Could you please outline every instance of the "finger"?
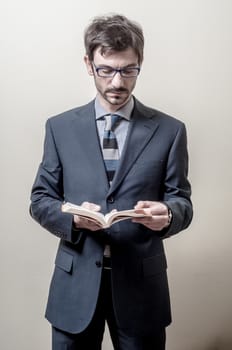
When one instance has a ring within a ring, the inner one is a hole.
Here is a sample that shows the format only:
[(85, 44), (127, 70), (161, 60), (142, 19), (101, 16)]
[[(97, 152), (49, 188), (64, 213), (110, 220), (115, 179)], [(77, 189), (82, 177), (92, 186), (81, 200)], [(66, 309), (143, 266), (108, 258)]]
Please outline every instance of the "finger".
[(90, 225), (89, 223), (87, 229), (93, 231), (97, 231), (101, 229), (101, 226), (91, 222), (90, 221)]
[(134, 208), (137, 209), (148, 208), (150, 207), (152, 202), (150, 201), (138, 201)]
[(101, 226), (94, 221), (81, 217), (77, 215), (75, 215), (74, 218), (74, 222), (76, 227), (79, 228), (88, 229), (94, 231), (101, 229)]
[(159, 203), (154, 206), (150, 208), (151, 212), (152, 215), (155, 216), (161, 216), (166, 215), (167, 217), (168, 213), (168, 210), (166, 206), (161, 203)]
[(164, 226), (166, 225), (168, 220), (168, 216), (166, 215), (158, 215), (156, 216), (147, 217), (139, 218), (135, 218), (131, 221), (138, 223), (144, 224), (145, 225), (160, 226), (160, 225)]
[(149, 221), (149, 218), (145, 218), (144, 221), (145, 222), (149, 224), (149, 223), (151, 224), (155, 224), (159, 225), (161, 224), (163, 225), (164, 223), (165, 225), (168, 219), (168, 217), (167, 216), (163, 216), (159, 215), (160, 216), (152, 216), (152, 217)]
[(151, 209), (149, 208), (142, 208), (144, 209), (140, 208), (142, 209), (138, 208), (140, 209), (135, 208), (135, 213), (140, 214), (142, 214), (148, 216), (152, 216)]

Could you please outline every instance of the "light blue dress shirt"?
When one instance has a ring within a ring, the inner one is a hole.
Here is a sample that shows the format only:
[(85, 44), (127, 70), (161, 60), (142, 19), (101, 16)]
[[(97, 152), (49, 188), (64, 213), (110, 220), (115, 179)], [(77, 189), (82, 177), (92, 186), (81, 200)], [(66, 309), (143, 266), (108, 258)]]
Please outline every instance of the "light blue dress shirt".
[[(114, 131), (117, 140), (119, 152), (120, 157), (124, 146), (128, 130), (130, 122), (131, 114), (134, 107), (134, 100), (132, 96), (127, 103), (121, 108), (114, 113), (123, 117), (120, 121), (120, 122)], [(95, 103), (95, 110), (97, 125), (98, 132), (100, 140), (101, 148), (103, 148), (103, 140), (105, 121), (102, 117), (108, 114), (109, 114), (100, 104), (100, 103), (97, 97), (96, 96)]]

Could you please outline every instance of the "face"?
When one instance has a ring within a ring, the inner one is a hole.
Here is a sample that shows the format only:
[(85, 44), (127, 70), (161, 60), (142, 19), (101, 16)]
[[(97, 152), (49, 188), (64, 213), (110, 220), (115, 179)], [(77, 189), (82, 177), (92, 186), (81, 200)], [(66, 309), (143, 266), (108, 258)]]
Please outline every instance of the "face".
[(85, 56), (85, 61), (87, 68), (89, 74), (94, 76), (95, 85), (97, 90), (99, 100), (101, 104), (106, 110), (110, 112), (114, 112), (123, 106), (129, 99), (134, 88), (136, 84), (137, 77), (133, 77), (127, 78), (122, 77), (118, 71), (113, 77), (98, 77), (95, 67), (111, 67), (116, 69), (130, 67), (139, 67), (138, 58), (136, 54), (132, 48), (129, 48), (123, 51), (119, 52), (111, 52), (104, 55), (100, 54), (100, 47), (95, 52), (93, 62), (89, 60), (88, 56)]

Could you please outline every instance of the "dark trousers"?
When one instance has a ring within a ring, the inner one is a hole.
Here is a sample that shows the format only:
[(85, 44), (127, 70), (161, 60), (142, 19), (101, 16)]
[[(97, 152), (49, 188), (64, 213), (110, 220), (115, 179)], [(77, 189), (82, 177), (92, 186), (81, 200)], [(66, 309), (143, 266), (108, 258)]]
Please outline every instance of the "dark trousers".
[(77, 334), (72, 334), (64, 332), (53, 327), (52, 330), (52, 350), (101, 350), (101, 346), (103, 338), (105, 326), (105, 321), (107, 321), (113, 345), (115, 350), (165, 350), (166, 334), (164, 329), (157, 335), (145, 337), (133, 337), (129, 336), (122, 330), (117, 327), (112, 303), (111, 282), (111, 270), (104, 270), (103, 273), (101, 288), (97, 307), (93, 319), (87, 329), (81, 333)]

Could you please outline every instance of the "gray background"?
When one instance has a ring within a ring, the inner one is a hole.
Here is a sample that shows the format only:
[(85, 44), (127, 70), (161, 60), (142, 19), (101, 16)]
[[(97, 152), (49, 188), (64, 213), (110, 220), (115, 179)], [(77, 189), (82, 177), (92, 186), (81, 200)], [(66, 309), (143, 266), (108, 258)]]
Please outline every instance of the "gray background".
[[(142, 102), (182, 119), (188, 127), (190, 163), (190, 177), (193, 187), (193, 198), (195, 213), (193, 224), (187, 231), (165, 242), (169, 267), (169, 276), (174, 322), (168, 329), (167, 350), (226, 350), (232, 348), (231, 324), (232, 320), (232, 285), (231, 270), (232, 248), (231, 225), (231, 140), (232, 136), (231, 119), (232, 101), (231, 97), (232, 71), (232, 26), (231, 22), (232, 4), (230, 0), (185, 0), (117, 1), (116, 5), (108, 1), (81, 2), (76, 0), (11, 0), (0, 3), (0, 34), (1, 44), (0, 67), (0, 97), (1, 101), (0, 140), (1, 169), (0, 176), (1, 192), (0, 297), (0, 348), (6, 350), (18, 349), (27, 350), (50, 349), (50, 327), (43, 317), (49, 284), (58, 240), (32, 221), (28, 213), (30, 191), (41, 156), (45, 122), (48, 117), (87, 102), (96, 94), (92, 78), (88, 76), (83, 61), (83, 31), (92, 16), (114, 11), (122, 13), (142, 24), (146, 40), (145, 60), (135, 93)], [(113, 349), (106, 332), (104, 350)]]

